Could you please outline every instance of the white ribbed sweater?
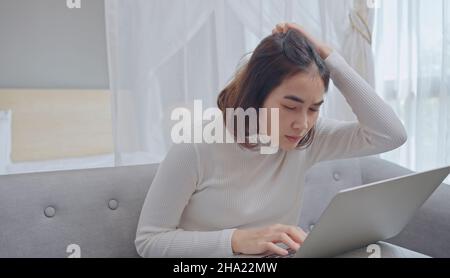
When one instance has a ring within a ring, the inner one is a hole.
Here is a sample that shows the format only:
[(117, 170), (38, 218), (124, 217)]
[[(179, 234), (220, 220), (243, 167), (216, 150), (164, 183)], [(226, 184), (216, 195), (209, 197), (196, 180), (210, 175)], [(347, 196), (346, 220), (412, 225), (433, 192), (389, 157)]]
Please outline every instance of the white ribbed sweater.
[(357, 117), (358, 122), (345, 122), (319, 117), (316, 126), (316, 135), (310, 147), (304, 150), (282, 151), (268, 155), (242, 148), (237, 144), (173, 144), (165, 159), (160, 165), (148, 192), (140, 216), (135, 242), (138, 253), (144, 257), (232, 257), (231, 236), (236, 228), (260, 227), (278, 223), (297, 226), (301, 208), (305, 173), (311, 166), (320, 161), (370, 155), (384, 152), (397, 148), (405, 142), (407, 137), (405, 129), (393, 110), (375, 93), (373, 88), (351, 68), (337, 51), (334, 51), (324, 60), (330, 71), (333, 82), (342, 93)]

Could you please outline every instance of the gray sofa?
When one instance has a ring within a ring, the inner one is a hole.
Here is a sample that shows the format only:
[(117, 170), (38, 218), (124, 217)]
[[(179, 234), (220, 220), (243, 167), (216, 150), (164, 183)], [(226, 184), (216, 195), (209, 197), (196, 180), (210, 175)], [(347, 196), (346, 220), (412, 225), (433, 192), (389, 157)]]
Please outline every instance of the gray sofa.
[[(135, 233), (142, 204), (158, 165), (147, 165), (48, 172), (0, 176), (0, 257), (68, 257), (74, 255), (71, 246), (79, 247), (80, 257), (138, 257), (134, 243)], [(352, 159), (323, 162), (315, 165), (307, 174), (303, 211), (298, 225), (307, 230), (313, 225), (333, 196), (341, 189), (410, 173), (407, 169), (374, 157), (366, 157)], [(402, 233), (395, 237), (385, 241), (434, 257), (450, 257), (450, 186), (443, 183), (418, 212)]]

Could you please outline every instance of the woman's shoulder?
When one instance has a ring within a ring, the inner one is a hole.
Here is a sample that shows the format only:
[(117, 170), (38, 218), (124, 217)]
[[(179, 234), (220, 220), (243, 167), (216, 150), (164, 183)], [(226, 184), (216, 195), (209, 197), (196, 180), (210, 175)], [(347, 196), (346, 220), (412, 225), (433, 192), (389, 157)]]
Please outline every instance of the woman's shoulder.
[(198, 159), (202, 157), (208, 156), (221, 151), (224, 144), (208, 143), (203, 142), (197, 143), (189, 142), (191, 143), (174, 143), (170, 146), (169, 153), (170, 153), (181, 158)]
[(213, 172), (215, 167), (220, 166), (220, 161), (224, 159), (223, 153), (227, 151), (221, 149), (225, 147), (224, 144), (219, 144), (213, 143), (179, 143), (177, 144), (173, 143), (166, 158), (169, 165), (185, 165), (183, 167), (190, 170), (192, 174), (198, 176), (199, 183), (207, 173)]
[(320, 134), (320, 133), (324, 130), (338, 126), (339, 124), (343, 122), (343, 121), (338, 120), (326, 117), (321, 116), (317, 119), (316, 126), (316, 132)]

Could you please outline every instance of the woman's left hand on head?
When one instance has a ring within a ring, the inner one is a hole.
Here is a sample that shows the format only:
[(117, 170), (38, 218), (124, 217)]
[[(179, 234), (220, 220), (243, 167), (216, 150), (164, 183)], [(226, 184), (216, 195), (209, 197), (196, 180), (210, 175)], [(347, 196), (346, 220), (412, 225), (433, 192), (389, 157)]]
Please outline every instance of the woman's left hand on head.
[(296, 30), (298, 31), (308, 39), (314, 46), (321, 57), (322, 59), (326, 59), (330, 54), (333, 51), (329, 46), (318, 40), (311, 35), (301, 26), (295, 23), (288, 23), (284, 22), (276, 25), (274, 29), (272, 30), (272, 34), (279, 33), (285, 33), (289, 30), (291, 29)]

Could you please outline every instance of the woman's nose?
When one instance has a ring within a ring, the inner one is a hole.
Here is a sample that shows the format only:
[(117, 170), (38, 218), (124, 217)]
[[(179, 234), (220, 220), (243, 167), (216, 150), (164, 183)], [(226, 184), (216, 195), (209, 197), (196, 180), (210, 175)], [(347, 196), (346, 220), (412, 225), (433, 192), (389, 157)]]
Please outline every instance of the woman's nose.
[(298, 120), (294, 122), (292, 127), (297, 130), (307, 130), (308, 128), (308, 123), (307, 119), (301, 119), (299, 120)]

